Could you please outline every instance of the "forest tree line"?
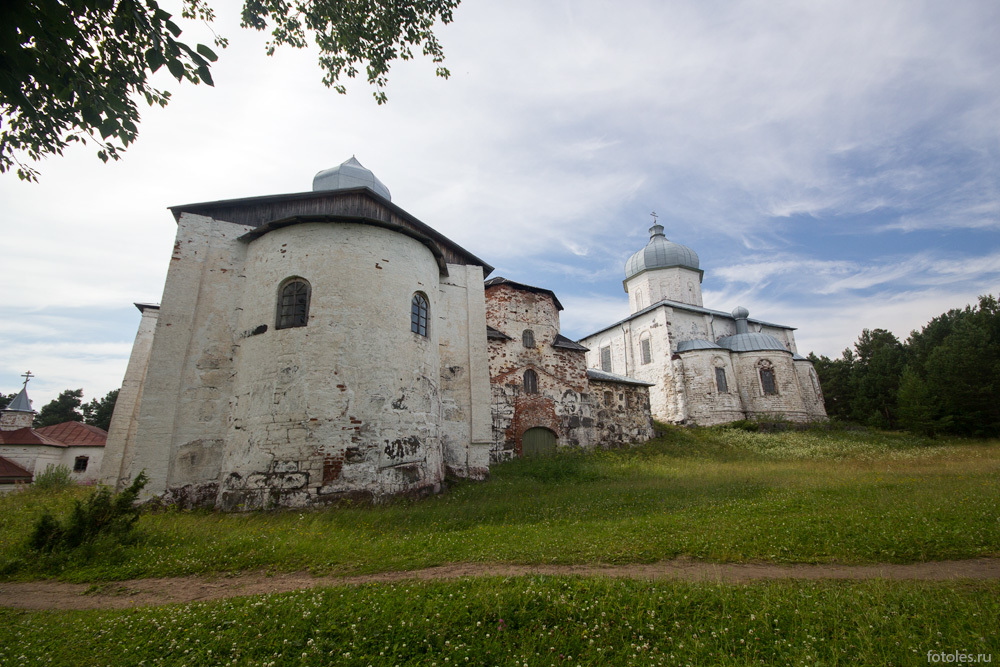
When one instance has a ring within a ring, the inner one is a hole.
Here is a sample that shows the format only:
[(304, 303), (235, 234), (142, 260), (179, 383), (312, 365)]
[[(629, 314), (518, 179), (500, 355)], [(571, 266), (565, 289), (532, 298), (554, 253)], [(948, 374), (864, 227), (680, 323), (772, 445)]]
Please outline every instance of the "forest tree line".
[(951, 434), (965, 436), (1000, 437), (1000, 307), (995, 296), (980, 296), (978, 305), (951, 310), (933, 319), (919, 331), (913, 331), (904, 342), (885, 329), (864, 330), (852, 349), (845, 349), (839, 359), (810, 355), (821, 382), (827, 413), (832, 418), (884, 429), (901, 429), (925, 435)]

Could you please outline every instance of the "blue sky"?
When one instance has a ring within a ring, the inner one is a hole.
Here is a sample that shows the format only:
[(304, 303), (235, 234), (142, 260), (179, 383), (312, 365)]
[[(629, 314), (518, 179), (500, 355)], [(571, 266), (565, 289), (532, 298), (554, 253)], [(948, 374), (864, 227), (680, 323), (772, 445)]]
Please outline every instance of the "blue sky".
[[(727, 311), (743, 304), (754, 317), (795, 326), (800, 351), (836, 356), (866, 328), (884, 327), (903, 337), (940, 313), (1000, 290), (1000, 6), (991, 0), (955, 3), (885, 0), (700, 2), (465, 0), (451, 25), (439, 29), (452, 79), (438, 80), (426, 59), (396, 64), (389, 74), (389, 105), (377, 106), (364, 83), (351, 84), (345, 97), (323, 88), (313, 53), (288, 51), (266, 58), (263, 36), (239, 30), (237, 4), (219, 2), (216, 29), (232, 41), (214, 69), (215, 89), (159, 80), (175, 97), (166, 109), (144, 109), (139, 140), (118, 164), (103, 165), (88, 146), (42, 162), (40, 184), (21, 184), (13, 174), (0, 175), (4, 289), (0, 294), (0, 391), (15, 392), (26, 369), (38, 376), (29, 387), (36, 409), (66, 388), (82, 387), (88, 400), (120, 385), (139, 317), (133, 302), (159, 302), (175, 229), (168, 205), (309, 190), (313, 175), (354, 155), (389, 187), (396, 203), (498, 268), (494, 274), (555, 290), (564, 306), (563, 333), (575, 339), (628, 314), (621, 283), (625, 259), (644, 245), (654, 209), (669, 238), (694, 248), (702, 260), (705, 306)], [(185, 37), (207, 42), (204, 28), (188, 23)]]

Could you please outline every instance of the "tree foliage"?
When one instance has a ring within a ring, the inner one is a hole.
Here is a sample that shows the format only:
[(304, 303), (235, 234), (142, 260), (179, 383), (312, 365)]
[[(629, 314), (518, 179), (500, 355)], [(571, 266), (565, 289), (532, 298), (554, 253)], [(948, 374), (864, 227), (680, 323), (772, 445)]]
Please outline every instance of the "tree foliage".
[(4, 408), (11, 403), (16, 396), (16, 393), (7, 394), (0, 393), (0, 409)]
[(88, 403), (82, 405), (82, 409), (85, 423), (95, 426), (107, 431), (109, 428), (114, 409), (119, 393), (119, 388), (111, 391), (101, 399), (93, 399)]
[(69, 421), (83, 421), (84, 417), (78, 409), (82, 406), (83, 389), (67, 390), (60, 393), (58, 397), (42, 407), (34, 421), (34, 427), (39, 428)]
[[(217, 59), (213, 50), (202, 43), (192, 47), (179, 40), (183, 30), (154, 0), (18, 0), (0, 5), (0, 173), (15, 169), (21, 179), (36, 180), (39, 173), (29, 164), (51, 154), (60, 155), (72, 142), (95, 142), (101, 160), (117, 159), (137, 137), (139, 116), (136, 100), (143, 99), (150, 105), (166, 106), (171, 94), (152, 85), (150, 76), (164, 66), (176, 80), (213, 85), (209, 64)], [(411, 59), (416, 47), (437, 64), (437, 75), (447, 77), (442, 48), (432, 29), (436, 21), (449, 23), (460, 0), (317, 0), (313, 2), (278, 0), (247, 0), (242, 10), (242, 27), (271, 32), (267, 54), (284, 45), (303, 49), (311, 39), (318, 47), (324, 84), (344, 93), (343, 77), (355, 78), (363, 65), (378, 103), (386, 102), (385, 86), (391, 61)], [(183, 0), (182, 18), (213, 22), (215, 13), (204, 0)], [(214, 45), (225, 48), (226, 39), (217, 37)]]
[(864, 330), (852, 350), (845, 350), (841, 359), (811, 356), (823, 385), (827, 412), (832, 417), (884, 428), (902, 428), (927, 435), (950, 434), (973, 436), (1000, 436), (1000, 306), (994, 296), (981, 296), (977, 305), (951, 310), (932, 320), (919, 331), (913, 331), (904, 344), (886, 330)]
[(46, 509), (35, 522), (28, 544), (31, 549), (42, 552), (67, 551), (92, 543), (100, 539), (109, 539), (115, 544), (127, 543), (133, 539), (135, 525), (139, 518), (142, 509), (136, 505), (139, 494), (149, 479), (142, 470), (128, 488), (116, 494), (108, 486), (100, 486), (82, 501), (75, 501), (72, 513), (61, 522)]

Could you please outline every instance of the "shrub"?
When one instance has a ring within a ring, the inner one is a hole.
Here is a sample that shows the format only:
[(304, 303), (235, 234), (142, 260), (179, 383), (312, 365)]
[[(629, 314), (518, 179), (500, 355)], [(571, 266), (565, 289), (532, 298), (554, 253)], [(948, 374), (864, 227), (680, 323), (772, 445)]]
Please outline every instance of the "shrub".
[(134, 526), (142, 510), (135, 505), (139, 493), (149, 479), (143, 471), (135, 478), (130, 486), (120, 493), (114, 494), (109, 487), (100, 486), (82, 501), (75, 501), (73, 509), (64, 522), (60, 522), (47, 510), (35, 521), (29, 541), (30, 549), (43, 552), (68, 551), (106, 536), (118, 544), (127, 543), (132, 537)]
[(65, 488), (74, 484), (69, 466), (59, 465), (54, 466), (50, 464), (46, 467), (44, 471), (34, 476), (33, 484), (35, 488), (44, 490)]

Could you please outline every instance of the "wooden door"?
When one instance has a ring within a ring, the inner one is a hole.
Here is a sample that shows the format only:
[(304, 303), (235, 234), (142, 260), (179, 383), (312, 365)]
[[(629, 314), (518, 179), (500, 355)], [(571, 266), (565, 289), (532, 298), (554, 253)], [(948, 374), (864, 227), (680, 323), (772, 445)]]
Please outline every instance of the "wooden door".
[(537, 427), (526, 430), (522, 437), (522, 456), (526, 457), (541, 456), (555, 453), (556, 447), (557, 437), (555, 433), (547, 428)]

